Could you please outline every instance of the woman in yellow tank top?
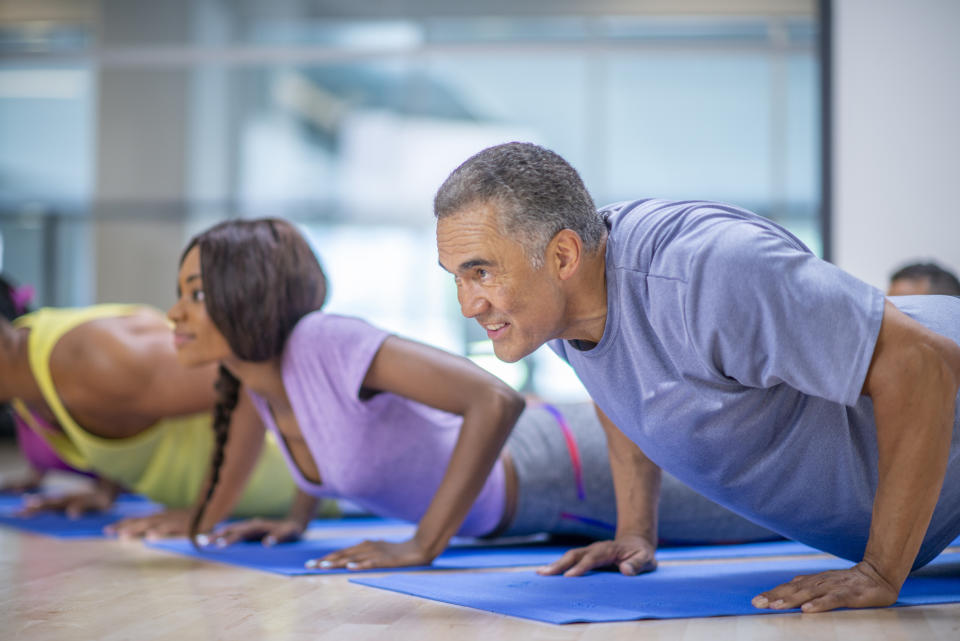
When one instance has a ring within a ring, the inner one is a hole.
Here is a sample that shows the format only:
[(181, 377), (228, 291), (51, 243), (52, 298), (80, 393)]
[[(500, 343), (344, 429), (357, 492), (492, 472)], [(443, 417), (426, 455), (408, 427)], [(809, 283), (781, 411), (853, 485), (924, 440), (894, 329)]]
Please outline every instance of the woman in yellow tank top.
[[(170, 327), (160, 311), (136, 305), (104, 305), (65, 309), (44, 308), (26, 315), (22, 292), (0, 279), (0, 373), (0, 403), (10, 403), (18, 423), (40, 436), (59, 458), (72, 468), (98, 477), (93, 491), (60, 498), (36, 500), (27, 511), (69, 508), (72, 513), (107, 508), (121, 489), (136, 491), (169, 508), (153, 517), (126, 520), (112, 526), (112, 531), (124, 536), (160, 536), (185, 534), (194, 502), (205, 483), (213, 444), (210, 409), (216, 404), (215, 367), (189, 371), (177, 363)], [(251, 469), (229, 469), (229, 474), (252, 479), (233, 510), (234, 515), (282, 515), (289, 509), (296, 490), (274, 441), (246, 443), (227, 443), (226, 448), (262, 448)], [(210, 526), (227, 515), (222, 508), (205, 520)], [(237, 497), (224, 497), (222, 505), (230, 505)]]

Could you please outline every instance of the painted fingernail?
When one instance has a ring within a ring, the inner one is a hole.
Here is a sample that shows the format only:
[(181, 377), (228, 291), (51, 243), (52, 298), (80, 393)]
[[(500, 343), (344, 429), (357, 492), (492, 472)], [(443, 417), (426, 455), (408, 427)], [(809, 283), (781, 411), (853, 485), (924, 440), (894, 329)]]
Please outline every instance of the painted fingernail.
[(318, 567), (325, 568), (329, 568), (333, 566), (333, 562), (329, 561), (326, 560), (324, 561), (319, 562)]
[(771, 607), (776, 608), (781, 608), (784, 606), (784, 602), (782, 599), (778, 599), (771, 604)]
[(305, 567), (309, 569), (313, 569), (318, 567), (318, 561), (314, 559), (310, 559), (312, 560), (308, 560), (305, 564)]
[(227, 546), (227, 542), (225, 538), (221, 537), (217, 539), (215, 543), (217, 548), (222, 548)]
[(204, 546), (209, 545), (210, 541), (209, 537), (206, 535), (200, 534), (202, 535), (198, 535), (196, 540), (199, 545)]
[(761, 608), (768, 607), (769, 603), (768, 599), (765, 597), (759, 596), (754, 598), (754, 605)]
[(355, 569), (359, 568), (359, 563), (355, 562), (349, 562), (345, 565), (347, 569)]
[(268, 536), (264, 538), (263, 544), (267, 546), (271, 546), (275, 545), (277, 541), (275, 536), (271, 535)]

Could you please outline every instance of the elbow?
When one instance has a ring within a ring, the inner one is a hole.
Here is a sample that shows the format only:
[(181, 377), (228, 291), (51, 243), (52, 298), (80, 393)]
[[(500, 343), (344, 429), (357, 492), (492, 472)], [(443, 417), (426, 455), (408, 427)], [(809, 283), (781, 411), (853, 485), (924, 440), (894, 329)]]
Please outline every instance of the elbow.
[(952, 405), (960, 388), (960, 346), (947, 338), (939, 337), (933, 340), (918, 342), (901, 350), (893, 366), (885, 368), (874, 377), (873, 383), (867, 391), (876, 403), (884, 400), (891, 401), (898, 405), (909, 407), (924, 398), (940, 398)]
[(502, 422), (512, 427), (525, 408), (525, 401), (523, 396), (504, 383), (499, 381), (489, 388), (484, 396), (483, 403), (486, 410), (495, 412)]
[(932, 387), (954, 400), (960, 388), (960, 346), (950, 340), (943, 337), (937, 336), (935, 340), (922, 344), (918, 347), (916, 360), (923, 364), (916, 367), (924, 373), (916, 378), (925, 381)]

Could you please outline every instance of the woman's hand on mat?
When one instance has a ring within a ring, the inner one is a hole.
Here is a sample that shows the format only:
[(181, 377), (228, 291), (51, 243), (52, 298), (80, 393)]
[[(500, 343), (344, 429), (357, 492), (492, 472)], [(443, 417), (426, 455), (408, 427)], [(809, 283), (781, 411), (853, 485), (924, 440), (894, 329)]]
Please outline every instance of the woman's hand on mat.
[(21, 493), (29, 492), (39, 490), (42, 484), (45, 473), (32, 469), (20, 478), (8, 479), (0, 483), (0, 492)]
[(886, 580), (868, 562), (861, 562), (852, 568), (798, 576), (789, 582), (754, 597), (752, 603), (756, 608), (765, 609), (784, 610), (800, 607), (804, 613), (822, 612), (840, 608), (857, 608), (889, 606), (897, 600), (899, 590)]
[(622, 536), (613, 540), (599, 541), (585, 547), (569, 550), (558, 560), (537, 570), (540, 575), (554, 575), (562, 573), (569, 577), (580, 576), (593, 569), (614, 566), (624, 575), (631, 576), (656, 570), (655, 545), (642, 536)]
[(240, 541), (259, 541), (266, 546), (271, 546), (279, 543), (297, 541), (305, 530), (304, 524), (296, 520), (284, 519), (286, 520), (254, 518), (224, 526), (208, 537), (198, 537), (201, 545), (213, 545), (217, 547), (224, 547)]
[(99, 490), (91, 490), (62, 496), (29, 496), (24, 499), (24, 508), (19, 512), (19, 516), (32, 516), (41, 512), (50, 511), (64, 512), (69, 518), (77, 518), (89, 512), (101, 512), (110, 509), (115, 497)]
[(375, 568), (418, 566), (429, 565), (434, 557), (421, 548), (414, 539), (401, 542), (391, 542), (379, 540), (368, 540), (361, 543), (332, 553), (320, 559), (310, 560), (304, 565), (308, 568), (318, 568), (323, 569), (344, 568), (352, 570), (363, 570)]
[(151, 540), (170, 537), (185, 536), (188, 532), (192, 513), (191, 509), (172, 509), (148, 516), (123, 519), (104, 528), (105, 534), (117, 536), (122, 539), (146, 538)]

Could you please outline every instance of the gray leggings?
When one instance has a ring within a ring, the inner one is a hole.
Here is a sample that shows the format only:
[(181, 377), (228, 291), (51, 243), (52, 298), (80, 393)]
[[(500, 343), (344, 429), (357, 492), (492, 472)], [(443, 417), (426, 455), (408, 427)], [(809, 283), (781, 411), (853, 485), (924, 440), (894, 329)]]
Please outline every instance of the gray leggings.
[[(523, 535), (543, 532), (597, 538), (612, 538), (616, 524), (616, 505), (605, 435), (591, 403), (579, 403), (553, 406), (531, 406), (522, 414), (506, 445), (517, 472), (518, 486), (516, 513), (504, 535)], [(745, 519), (709, 500), (664, 472), (662, 479), (659, 513), (659, 536), (661, 544), (682, 544), (760, 541), (781, 538), (777, 534)], [(581, 474), (575, 474), (572, 450), (579, 455)], [(574, 445), (568, 447), (568, 436)]]

